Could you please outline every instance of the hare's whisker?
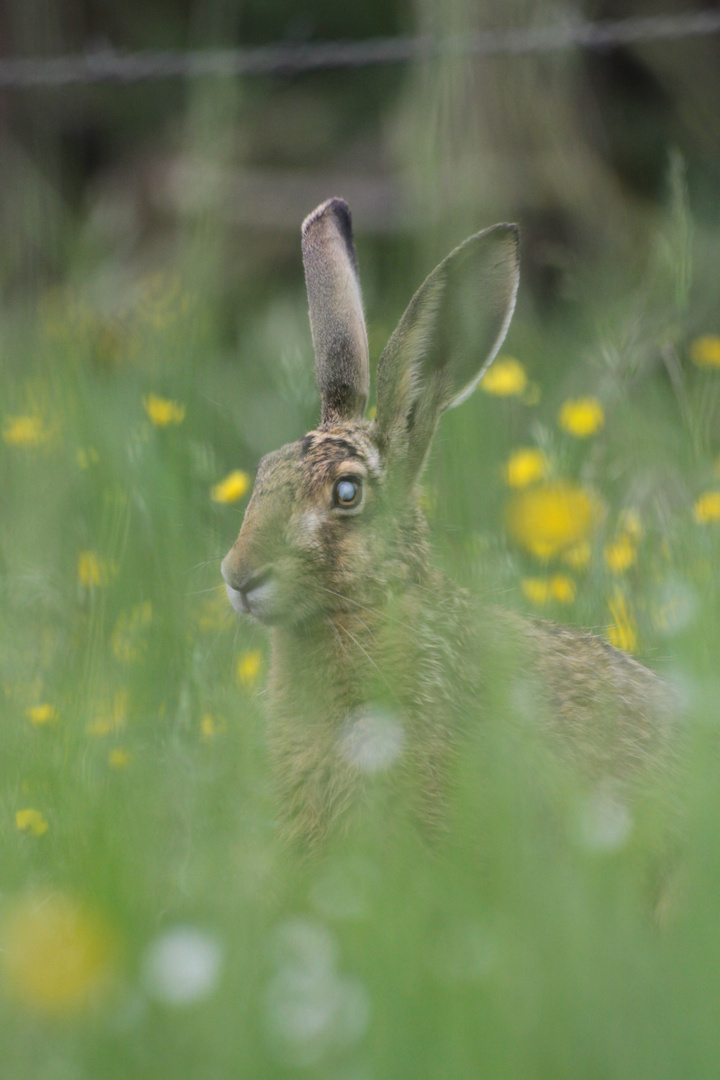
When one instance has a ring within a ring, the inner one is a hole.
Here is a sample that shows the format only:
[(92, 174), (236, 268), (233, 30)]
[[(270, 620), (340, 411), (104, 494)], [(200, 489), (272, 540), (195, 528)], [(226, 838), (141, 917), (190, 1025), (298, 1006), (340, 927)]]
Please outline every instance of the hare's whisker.
[(345, 627), (345, 631), (358, 649), (362, 652), (370, 663), (376, 670), (390, 692), (391, 696), (395, 699), (396, 695), (394, 690), (384, 673), (368, 651), (356, 637)]
[(408, 631), (413, 632), (413, 627), (389, 615), (380, 608), (372, 608), (367, 606), (356, 600), (326, 586), (317, 583), (317, 587), (330, 594), (338, 597), (348, 603), (353, 604), (357, 607), (376, 617), (397, 625)]
[(331, 619), (330, 624), (333, 631), (343, 653), (347, 654), (347, 650), (345, 644), (339, 631)]
[(185, 574), (190, 574), (209, 565), (221, 562), (224, 555), (224, 551), (222, 554), (203, 560), (185, 570)]

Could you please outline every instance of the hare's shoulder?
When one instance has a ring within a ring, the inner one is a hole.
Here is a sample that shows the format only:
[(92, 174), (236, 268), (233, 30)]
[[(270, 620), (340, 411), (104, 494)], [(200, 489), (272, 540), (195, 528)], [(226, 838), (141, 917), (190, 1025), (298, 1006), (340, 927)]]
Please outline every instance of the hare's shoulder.
[(557, 737), (587, 773), (623, 776), (647, 767), (653, 768), (674, 754), (679, 728), (679, 705), (673, 688), (655, 672), (591, 632), (509, 612), (497, 613), (498, 635), (511, 643), (519, 707), (527, 709), (546, 731)]

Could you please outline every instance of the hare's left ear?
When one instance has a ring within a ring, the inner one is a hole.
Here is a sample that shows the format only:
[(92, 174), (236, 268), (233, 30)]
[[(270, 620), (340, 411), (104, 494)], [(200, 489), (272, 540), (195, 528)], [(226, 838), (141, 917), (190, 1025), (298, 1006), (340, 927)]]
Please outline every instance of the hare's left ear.
[(321, 423), (326, 425), (362, 417), (366, 409), (369, 391), (369, 364), (368, 347), (349, 207), (342, 199), (334, 198), (322, 204), (305, 219), (302, 226), (302, 247), (311, 326), (316, 362), (316, 379), (321, 399)]
[(393, 462), (404, 460), (413, 476), (421, 469), (441, 411), (460, 403), (472, 392), (495, 356), (507, 332), (515, 304), (519, 279), (518, 226), (502, 223), (473, 236), (448, 255), (419, 287), (379, 361), (377, 385), (377, 428), (386, 445), (388, 456)]

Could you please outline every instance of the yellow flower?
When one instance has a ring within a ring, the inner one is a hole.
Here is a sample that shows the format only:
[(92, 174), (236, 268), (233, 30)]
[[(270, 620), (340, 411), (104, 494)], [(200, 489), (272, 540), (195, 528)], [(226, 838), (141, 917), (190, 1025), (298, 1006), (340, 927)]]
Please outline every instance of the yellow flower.
[(553, 601), (563, 604), (568, 604), (574, 602), (576, 595), (576, 586), (574, 581), (565, 575), (557, 574), (547, 578), (525, 578), (521, 583), (521, 587), (526, 600), (539, 606), (547, 604)]
[(561, 555), (563, 562), (575, 569), (582, 569), (587, 566), (590, 561), (592, 554), (592, 547), (589, 541), (584, 540), (562, 552)]
[(45, 426), (42, 417), (35, 415), (23, 415), (19, 416), (6, 416), (3, 432), (3, 438), (6, 444), (20, 448), (35, 449), (46, 443), (50, 437), (50, 433)]
[(241, 684), (246, 687), (251, 688), (256, 685), (259, 675), (262, 663), (262, 655), (260, 650), (253, 650), (245, 653), (239, 658), (237, 669), (238, 678)]
[(221, 481), (211, 488), (211, 497), (213, 501), (226, 504), (236, 502), (244, 496), (250, 486), (250, 477), (243, 470), (233, 470)]
[(109, 985), (114, 949), (107, 927), (92, 913), (67, 895), (49, 893), (25, 895), (13, 904), (3, 920), (1, 935), (0, 962), (7, 992), (23, 1005), (54, 1016), (74, 1014), (94, 1003)]
[(575, 546), (588, 539), (596, 525), (600, 515), (600, 505), (593, 496), (581, 488), (567, 483), (540, 484), (515, 495), (508, 505), (506, 513), (506, 523), (511, 536), (521, 546), (538, 558), (547, 559)]
[(623, 573), (637, 562), (637, 550), (631, 537), (625, 534), (619, 536), (611, 543), (604, 547), (604, 557), (607, 567), (614, 573)]
[(618, 527), (619, 531), (625, 534), (634, 541), (640, 540), (643, 535), (643, 528), (639, 513), (635, 508), (627, 508), (619, 515)]
[(16, 811), (16, 822), (17, 828), (21, 831), (28, 832), (35, 836), (41, 836), (48, 830), (48, 823), (41, 811), (31, 808)]
[(592, 397), (567, 400), (562, 406), (558, 418), (559, 425), (562, 429), (579, 438), (589, 437), (597, 432), (604, 424), (604, 414), (602, 406), (596, 398)]
[(523, 394), (528, 382), (527, 376), (524, 368), (518, 360), (510, 356), (506, 356), (495, 360), (480, 382), (480, 387), (484, 392), (498, 396), (507, 396)]
[(214, 717), (208, 713), (203, 715), (200, 726), (203, 739), (207, 740), (211, 740), (218, 734), (224, 731), (226, 727), (225, 720)]
[(608, 629), (607, 634), (608, 641), (617, 648), (630, 653), (635, 651), (637, 647), (637, 627), (627, 604), (626, 598), (620, 590), (616, 589), (608, 603), (609, 610), (614, 622)]
[(545, 455), (539, 448), (525, 447), (513, 451), (503, 469), (504, 478), (509, 487), (523, 488), (543, 478), (547, 470), (547, 460)]
[(108, 567), (104, 560), (100, 559), (96, 552), (92, 550), (88, 550), (79, 552), (78, 561), (78, 583), (85, 588), (92, 588), (106, 585), (108, 580)]
[(695, 339), (692, 343), (690, 349), (690, 354), (692, 362), (698, 366), (703, 367), (720, 367), (720, 335), (705, 335)]
[(186, 410), (185, 405), (158, 396), (154, 394), (143, 395), (142, 403), (145, 411), (153, 425), (157, 427), (163, 427), (180, 424), (184, 419)]
[(561, 603), (567, 604), (574, 602), (576, 595), (576, 586), (574, 581), (570, 578), (561, 574), (555, 574), (550, 581), (550, 590), (552, 598)]
[(720, 520), (720, 491), (707, 491), (700, 496), (695, 502), (693, 512), (696, 521), (704, 524)]
[(108, 758), (108, 762), (111, 767), (115, 769), (121, 769), (127, 766), (131, 759), (131, 755), (127, 750), (117, 747), (110, 751)]
[(43, 703), (27, 708), (26, 713), (27, 719), (32, 723), (36, 725), (41, 725), (58, 722), (58, 713), (56, 708), (52, 705), (48, 703)]

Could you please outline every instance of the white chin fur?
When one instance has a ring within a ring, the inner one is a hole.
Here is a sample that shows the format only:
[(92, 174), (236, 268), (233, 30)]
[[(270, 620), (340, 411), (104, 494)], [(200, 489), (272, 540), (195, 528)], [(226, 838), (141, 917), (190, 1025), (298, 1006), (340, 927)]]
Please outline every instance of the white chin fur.
[(244, 597), (241, 592), (226, 584), (226, 592), (230, 603), (238, 614), (250, 614), (260, 622), (272, 622), (274, 614), (274, 601), (277, 595), (277, 586), (274, 581), (270, 581), (246, 593)]
[(244, 614), (248, 612), (248, 609), (243, 602), (241, 593), (230, 586), (227, 583), (225, 586), (228, 599), (231, 605), (237, 613)]
[(275, 604), (274, 604), (278, 591), (277, 585), (274, 580), (270, 580), (245, 594), (247, 609), (250, 614), (260, 621), (272, 621)]

